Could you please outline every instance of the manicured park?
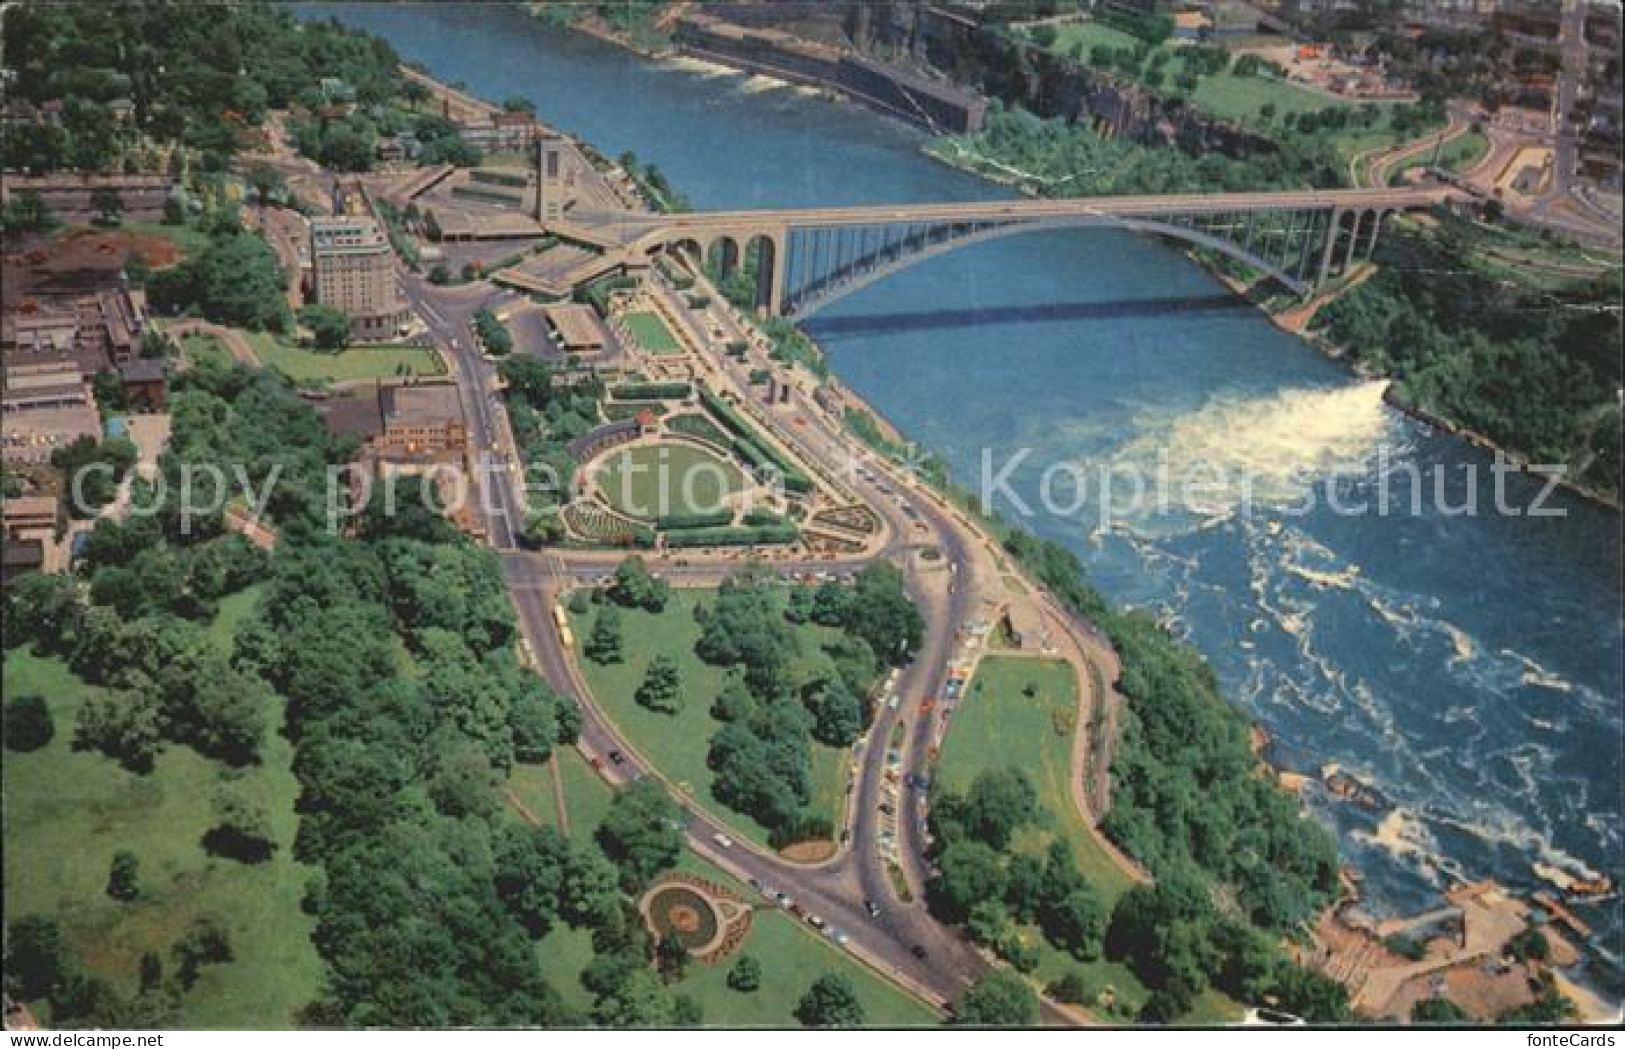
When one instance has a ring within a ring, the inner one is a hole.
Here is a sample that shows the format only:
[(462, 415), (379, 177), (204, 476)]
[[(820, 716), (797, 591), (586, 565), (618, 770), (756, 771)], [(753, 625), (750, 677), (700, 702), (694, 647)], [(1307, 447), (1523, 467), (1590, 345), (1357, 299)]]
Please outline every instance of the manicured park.
[[(729, 888), (755, 908), (749, 933), (737, 953), (713, 965), (693, 963), (673, 990), (699, 1000), (707, 1024), (731, 1026), (798, 1026), (793, 1012), (801, 994), (815, 979), (832, 971), (846, 977), (855, 988), (870, 1024), (890, 1026), (927, 1026), (940, 1022), (931, 1009), (862, 965), (791, 916), (766, 904), (754, 891), (691, 852), (685, 850), (677, 869)], [(566, 1001), (585, 1011), (594, 999), (581, 984), (580, 974), (594, 956), (591, 930), (559, 926), (534, 945), (541, 970)], [(613, 797), (613, 790), (573, 747), (555, 749), (572, 837), (591, 836)], [(508, 786), (547, 825), (556, 826), (553, 780), (548, 765), (520, 765), (510, 775)], [(727, 971), (740, 952), (755, 957), (763, 968), (762, 988), (754, 992), (740, 992), (727, 987)]]
[[(623, 632), (638, 643), (626, 646), (625, 662), (604, 665), (585, 658), (579, 661), (595, 701), (655, 767), (680, 786), (702, 807), (749, 839), (766, 846), (769, 831), (748, 816), (722, 806), (712, 795), (714, 774), (706, 762), (711, 738), (723, 724), (710, 713), (728, 678), (729, 670), (703, 662), (694, 651), (702, 629), (695, 619), (695, 608), (712, 602), (716, 595), (710, 590), (676, 589), (661, 613), (622, 608)], [(808, 810), (826, 816), (839, 827), (848, 773), (849, 751), (812, 743), (813, 797)], [(684, 704), (677, 714), (658, 713), (639, 704), (633, 697), (654, 657), (663, 653), (677, 664)], [(839, 630), (806, 624), (795, 627), (800, 651), (793, 667), (798, 681), (808, 681), (831, 672), (834, 666), (821, 647), (841, 636)], [(571, 615), (572, 628), (579, 639), (589, 637), (596, 610)]]
[(247, 337), (262, 365), (279, 370), (297, 382), (319, 381), (336, 382), (440, 375), (446, 373), (444, 364), (435, 351), (415, 346), (356, 346), (335, 352), (320, 351), (297, 346), (265, 333), (248, 333)]
[(658, 315), (648, 312), (629, 312), (621, 318), (628, 331), (645, 351), (656, 354), (670, 354), (680, 352), (682, 347), (664, 322)]
[(725, 509), (727, 497), (743, 489), (745, 481), (741, 470), (731, 462), (703, 449), (683, 443), (666, 442), (657, 444), (644, 444), (612, 450), (596, 464), (595, 480), (600, 494), (613, 509), (632, 517), (646, 520)]
[[(209, 918), (227, 930), (234, 960), (201, 968), (196, 984), (180, 997), (174, 1025), (185, 1028), (286, 1028), (295, 1022), (297, 1011), (320, 996), (322, 965), (309, 938), (315, 921), (300, 908), (306, 883), (317, 871), (293, 860), (298, 784), (290, 770), (291, 746), (277, 730), (266, 733), (261, 763), (236, 770), (180, 746), (166, 748), (148, 774), (131, 773), (100, 753), (73, 749), (74, 721), (80, 706), (102, 690), (80, 680), (58, 658), (41, 658), (21, 648), (7, 653), (2, 670), (5, 696), (43, 695), (56, 728), (53, 740), (39, 750), (6, 753), (3, 774), (7, 842), (4, 885), (7, 920), (31, 914), (58, 920), (72, 952), (90, 971), (125, 994), (135, 994), (142, 957), (150, 952), (172, 967), (171, 947), (199, 918)], [(222, 783), (265, 805), (278, 848), (267, 861), (250, 864), (208, 854), (200, 842), (215, 822), (211, 803)], [(126, 849), (137, 857), (139, 895), (128, 903), (112, 899), (106, 891), (113, 855)], [(236, 625), (258, 597), (252, 590), (224, 599), (212, 631), (228, 647)]]
[[(1012, 843), (1013, 850), (1041, 856), (1057, 836), (1072, 844), (1080, 872), (1108, 908), (1131, 886), (1130, 880), (1093, 838), (1071, 795), (1072, 749), (1078, 702), (1077, 679), (1069, 663), (1058, 660), (1013, 656), (984, 656), (954, 715), (934, 774), (942, 785), (962, 793), (981, 771), (1014, 767), (1025, 773), (1035, 789), (1044, 817), (1040, 824), (1019, 829)], [(1048, 943), (1036, 928), (1023, 929), (1023, 938), (1035, 948), (1040, 962), (1034, 976), (1046, 983), (1074, 971), (1082, 977), (1091, 999), (1108, 990), (1123, 1018), (1135, 1016), (1149, 994), (1125, 965), (1105, 960), (1082, 963)], [(1199, 997), (1185, 1022), (1232, 1022), (1239, 1016), (1240, 1009), (1213, 990)]]

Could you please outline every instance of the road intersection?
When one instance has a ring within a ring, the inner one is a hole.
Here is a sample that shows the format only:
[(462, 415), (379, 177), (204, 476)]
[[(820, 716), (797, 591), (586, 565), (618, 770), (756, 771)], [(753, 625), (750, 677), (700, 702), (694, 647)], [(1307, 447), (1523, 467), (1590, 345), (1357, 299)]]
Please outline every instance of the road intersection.
[[(530, 657), (551, 686), (578, 701), (584, 716), (578, 747), (612, 783), (651, 775), (664, 780), (688, 811), (687, 842), (695, 852), (757, 888), (771, 907), (781, 892), (804, 914), (820, 916), (854, 956), (939, 1008), (945, 1008), (993, 964), (991, 958), (927, 913), (921, 897), (929, 876), (923, 783), (941, 726), (938, 716), (919, 713), (921, 699), (942, 696), (951, 663), (975, 663), (978, 639), (965, 628), (995, 613), (1010, 572), (991, 537), (920, 478), (870, 452), (800, 383), (791, 384), (787, 401), (767, 407), (753, 403), (747, 373), (768, 363), (765, 344), (744, 317), (723, 306), (708, 316), (726, 335), (702, 365), (705, 379), (719, 390), (732, 390), (744, 410), (799, 457), (832, 470), (884, 522), (884, 540), (870, 557), (783, 555), (764, 564), (789, 576), (854, 570), (878, 556), (897, 563), (928, 626), (920, 650), (894, 683), (898, 705), (878, 704), (874, 722), (858, 746), (846, 831), (833, 855), (815, 863), (797, 863), (748, 843), (663, 775), (600, 709), (553, 625), (553, 608), (571, 590), (602, 578), (624, 555), (618, 551), (523, 550), (524, 498), (515, 467), (519, 456), (496, 390), (496, 365), (479, 351), (469, 324), (478, 308), (501, 305), (513, 295), (482, 283), (450, 288), (436, 286), (402, 270), (402, 288), (429, 336), (449, 357), (481, 468), (479, 474), (487, 541), (499, 552)], [(1094, 628), (1061, 609), (1030, 582), (1021, 587), (1045, 621), (1059, 658), (1109, 658), (1102, 674), (1079, 665), (1080, 693), (1089, 703), (1109, 703), (1111, 696), (1096, 696), (1090, 682), (1115, 678), (1115, 661)], [(650, 566), (677, 586), (715, 586), (743, 565), (737, 558), (684, 551), (681, 558), (653, 555)], [(1045, 999), (1043, 1022), (1060, 1025), (1090, 1022), (1087, 1013)], [(889, 778), (899, 781), (895, 821), (884, 819), (877, 805)], [(720, 346), (742, 339), (752, 347), (741, 360), (729, 359)], [(1074, 769), (1077, 802), (1088, 806), (1081, 768)], [(1128, 859), (1119, 857), (1131, 877), (1144, 878)], [(670, 288), (661, 288), (675, 309), (684, 309)], [(907, 886), (909, 903), (899, 898), (898, 880)], [(889, 747), (895, 731), (902, 736), (901, 747)], [(895, 838), (882, 839), (893, 822)], [(1084, 806), (1085, 823), (1096, 823)]]

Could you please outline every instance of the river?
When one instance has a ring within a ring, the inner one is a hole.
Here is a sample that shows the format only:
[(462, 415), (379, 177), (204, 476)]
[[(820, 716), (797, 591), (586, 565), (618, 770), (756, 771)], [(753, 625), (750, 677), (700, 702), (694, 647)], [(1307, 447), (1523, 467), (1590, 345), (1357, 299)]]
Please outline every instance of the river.
[[(1469, 471), (1488, 493), (1489, 459), (1461, 441), (1436, 434), (1383, 406), (1381, 384), (1361, 381), (1248, 309), (1215, 301), (1223, 286), (1171, 249), (1120, 232), (1042, 234), (982, 245), (929, 261), (840, 302), (808, 322), (841, 377), (916, 440), (946, 457), (957, 480), (972, 486), (1019, 455), (1001, 511), (1078, 552), (1098, 586), (1117, 601), (1153, 609), (1209, 657), (1228, 696), (1268, 729), (1278, 764), (1312, 772), (1331, 762), (1369, 782), (1394, 805), (1379, 819), (1311, 790), (1310, 808), (1337, 831), (1344, 854), (1364, 872), (1371, 909), (1392, 914), (1417, 909), (1453, 880), (1489, 877), (1525, 891), (1544, 886), (1531, 865), (1547, 863), (1579, 876), (1622, 872), (1621, 559), (1618, 516), (1557, 495), (1562, 517), (1448, 514), (1429, 497), (1420, 514), (1336, 514), (1324, 504), (1300, 513), (1307, 484), (1351, 503), (1374, 498), (1385, 482), (1400, 506), (1412, 474), (1459, 506)], [(628, 149), (659, 166), (699, 209), (998, 198), (1010, 192), (946, 168), (920, 154), (921, 134), (811, 93), (679, 61), (650, 63), (597, 40), (540, 25), (516, 8), (421, 5), (302, 5), (302, 17), (332, 15), (388, 38), (403, 55), (487, 98), (530, 97), (544, 120), (583, 136), (611, 156)], [(1044, 472), (1058, 464), (1086, 476), (1102, 467), (1206, 466), (1232, 478), (1179, 496), (1167, 510), (1130, 512), (1102, 527), (1098, 496), (1074, 509), (1067, 485), (1051, 486), (1063, 506), (1039, 509)], [(1601, 928), (1592, 977), (1619, 1000), (1620, 906), (1617, 897), (1581, 910)], [(1506, 504), (1528, 508), (1541, 486), (1513, 477)]]

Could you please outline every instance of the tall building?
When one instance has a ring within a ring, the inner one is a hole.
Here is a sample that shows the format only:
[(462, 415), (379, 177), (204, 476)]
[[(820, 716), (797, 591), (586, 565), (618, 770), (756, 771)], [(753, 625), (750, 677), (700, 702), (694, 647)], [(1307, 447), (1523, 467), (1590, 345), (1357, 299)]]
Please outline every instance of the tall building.
[(566, 170), (567, 163), (565, 142), (560, 136), (546, 135), (537, 140), (537, 162), (538, 184), (535, 219), (541, 223), (558, 222), (563, 216), (570, 192), (571, 179)]
[(374, 218), (363, 215), (346, 215), (312, 220), (311, 226), (313, 282), (316, 301), (343, 310), (351, 320), (351, 335), (359, 340), (397, 337), (410, 314), (399, 294), (390, 242)]

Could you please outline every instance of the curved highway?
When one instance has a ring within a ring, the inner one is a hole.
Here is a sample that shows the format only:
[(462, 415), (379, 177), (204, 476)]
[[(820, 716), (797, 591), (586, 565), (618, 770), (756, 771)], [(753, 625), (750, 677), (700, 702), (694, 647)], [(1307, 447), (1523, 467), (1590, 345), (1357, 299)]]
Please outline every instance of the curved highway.
[[(897, 707), (880, 704), (861, 746), (845, 838), (835, 855), (817, 864), (795, 864), (742, 840), (734, 829), (688, 802), (687, 840), (695, 852), (759, 889), (770, 907), (775, 893), (787, 893), (802, 914), (821, 916), (855, 956), (925, 1000), (943, 1009), (991, 965), (961, 934), (930, 917), (919, 895), (930, 874), (921, 806), (924, 790), (903, 783), (907, 773), (926, 775), (933, 719), (919, 715), (920, 700), (941, 695), (960, 630), (976, 609), (965, 532), (931, 490), (871, 456), (869, 476), (852, 472), (845, 479), (884, 520), (890, 536), (878, 555), (898, 563), (927, 627), (920, 650), (896, 681)], [(650, 763), (599, 708), (553, 626), (552, 605), (567, 590), (611, 571), (619, 555), (519, 549), (523, 517), (512, 468), (512, 438), (491, 386), (495, 368), (475, 348), (469, 320), (477, 309), (505, 298), (506, 292), (438, 288), (403, 272), (401, 287), (435, 341), (449, 353), (481, 465), (484, 516), (489, 542), (500, 554), (524, 636), (538, 669), (555, 689), (577, 700), (584, 715), (578, 746), (612, 783), (653, 775), (668, 783), (681, 801), (688, 796)], [(867, 454), (804, 391), (795, 387), (788, 407), (803, 425), (787, 426), (759, 418), (777, 438), (805, 459), (828, 464)], [(914, 897), (910, 903), (900, 901), (882, 849), (880, 801), (885, 789), (888, 744), (897, 722), (906, 724), (898, 777), (896, 859)], [(740, 562), (689, 558), (682, 564), (656, 563), (655, 569), (683, 585), (715, 585), (740, 568)], [(796, 573), (860, 567), (868, 558), (769, 561), (771, 569)], [(1085, 1015), (1044, 1000), (1043, 1019), (1048, 1024), (1078, 1024)], [(761, 361), (731, 362), (729, 380), (749, 392), (744, 373)], [(927, 562), (918, 553), (929, 545), (940, 551), (940, 559)]]

